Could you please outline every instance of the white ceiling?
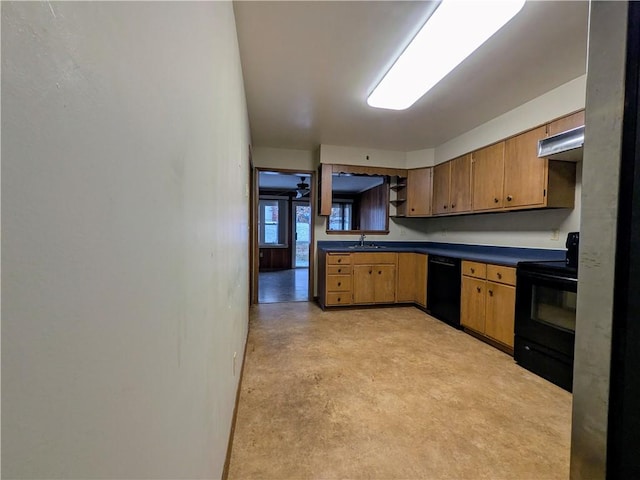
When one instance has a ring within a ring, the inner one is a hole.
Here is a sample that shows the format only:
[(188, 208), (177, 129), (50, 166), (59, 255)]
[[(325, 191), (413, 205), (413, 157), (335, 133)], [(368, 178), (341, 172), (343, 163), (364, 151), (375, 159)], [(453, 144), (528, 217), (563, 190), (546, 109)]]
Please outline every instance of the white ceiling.
[(306, 149), (326, 144), (408, 151), (434, 147), (585, 73), (588, 6), (586, 1), (529, 1), (517, 16), (408, 110), (396, 111), (374, 109), (365, 104), (367, 96), (435, 7), (435, 2), (363, 1), (236, 2), (234, 6), (252, 137), (253, 146)]

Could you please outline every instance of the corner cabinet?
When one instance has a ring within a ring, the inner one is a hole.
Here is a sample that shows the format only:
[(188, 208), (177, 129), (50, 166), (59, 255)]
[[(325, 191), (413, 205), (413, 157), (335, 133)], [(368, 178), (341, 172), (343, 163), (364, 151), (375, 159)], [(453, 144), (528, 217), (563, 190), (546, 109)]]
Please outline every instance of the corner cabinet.
[(417, 253), (410, 253), (400, 252), (398, 256), (397, 281), (396, 292), (396, 303), (410, 303), (419, 305), (426, 308), (428, 255)]
[(515, 294), (516, 275), (515, 268), (467, 261), (463, 261), (462, 268), (461, 313), (461, 323), (465, 330), (486, 340), (513, 355), (514, 336)]

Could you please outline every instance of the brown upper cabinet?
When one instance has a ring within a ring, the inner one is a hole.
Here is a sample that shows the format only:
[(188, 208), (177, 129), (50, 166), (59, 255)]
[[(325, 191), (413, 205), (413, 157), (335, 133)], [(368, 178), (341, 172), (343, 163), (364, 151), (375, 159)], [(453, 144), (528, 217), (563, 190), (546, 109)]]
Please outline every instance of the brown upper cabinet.
[(432, 205), (432, 176), (433, 168), (429, 167), (414, 169), (408, 170), (407, 177), (407, 190), (406, 201), (407, 203), (406, 216), (427, 216), (431, 215)]
[(451, 161), (451, 173), (449, 197), (450, 203), (450, 213), (458, 213), (467, 212), (471, 210), (471, 154), (468, 154)]
[(434, 167), (433, 178), (433, 214), (436, 215), (449, 213), (449, 196), (451, 167), (451, 162), (445, 162)]
[(546, 125), (507, 139), (505, 143), (504, 196), (504, 207), (509, 208), (541, 206), (545, 206), (547, 160), (537, 157), (537, 141), (546, 136)]
[(503, 196), (505, 209), (543, 208), (548, 207), (558, 208), (562, 207), (569, 208), (574, 207), (574, 198), (576, 175), (576, 164), (572, 162), (557, 161), (537, 157), (537, 142), (546, 135), (547, 127), (542, 126), (505, 140), (504, 177), (504, 183)]
[(504, 156), (505, 142), (503, 141), (498, 143), (473, 152), (472, 157), (472, 177), (473, 211), (481, 211), (497, 209), (502, 209), (504, 206), (503, 187), (504, 177)]
[(318, 179), (318, 215), (324, 216), (328, 216), (331, 214), (332, 202), (332, 165), (326, 164), (322, 164), (319, 166)]
[[(537, 146), (540, 139), (583, 125), (585, 121), (584, 111), (579, 111), (470, 153), (435, 166), (407, 170), (376, 167), (364, 167), (322, 164), (318, 175), (320, 187), (318, 211), (320, 215), (329, 215), (331, 211), (331, 191), (332, 173), (340, 172), (373, 175), (384, 175), (396, 178), (391, 188), (396, 194), (390, 199), (394, 208), (391, 216), (423, 217), (478, 212), (549, 208), (572, 208), (574, 204), (576, 173), (576, 164), (572, 162), (538, 158)], [(406, 188), (404, 182), (406, 176)]]
[(434, 176), (433, 213), (437, 215), (446, 214), (463, 213), (471, 210), (471, 154), (468, 154), (438, 165), (434, 169)]
[(585, 111), (583, 110), (572, 114), (553, 121), (547, 124), (547, 136), (552, 136), (563, 132), (575, 128), (585, 125)]

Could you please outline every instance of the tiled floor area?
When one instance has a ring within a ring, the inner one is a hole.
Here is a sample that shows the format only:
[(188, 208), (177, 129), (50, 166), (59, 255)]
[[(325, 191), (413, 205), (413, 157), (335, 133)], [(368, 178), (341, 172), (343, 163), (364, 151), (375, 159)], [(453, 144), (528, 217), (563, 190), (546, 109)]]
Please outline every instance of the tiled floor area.
[(571, 394), (516, 365), (511, 357), (411, 307), (322, 311), (313, 303), (260, 304), (252, 308), (245, 366), (229, 473), (229, 479), (375, 478), (380, 479), (568, 479), (569, 461)]
[(309, 300), (308, 291), (308, 282), (309, 268), (297, 268), (293, 269), (268, 272), (260, 272), (258, 282), (258, 303), (298, 302)]

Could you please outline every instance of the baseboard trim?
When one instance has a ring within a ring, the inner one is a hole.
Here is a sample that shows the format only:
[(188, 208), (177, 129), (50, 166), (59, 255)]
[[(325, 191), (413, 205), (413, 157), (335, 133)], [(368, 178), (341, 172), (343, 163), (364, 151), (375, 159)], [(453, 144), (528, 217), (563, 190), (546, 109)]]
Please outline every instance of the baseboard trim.
[(235, 431), (238, 407), (243, 379), (247, 350), (249, 331), (249, 324), (247, 327), (247, 335), (245, 339), (244, 350), (242, 358), (242, 363), (240, 371), (240, 377), (238, 383), (230, 431), (223, 471), (221, 479), (226, 480), (228, 479), (232, 448)]
[(509, 346), (501, 343), (493, 339), (468, 328), (463, 327), (463, 331), (468, 334), (494, 347), (513, 357), (514, 353), (514, 348)]

